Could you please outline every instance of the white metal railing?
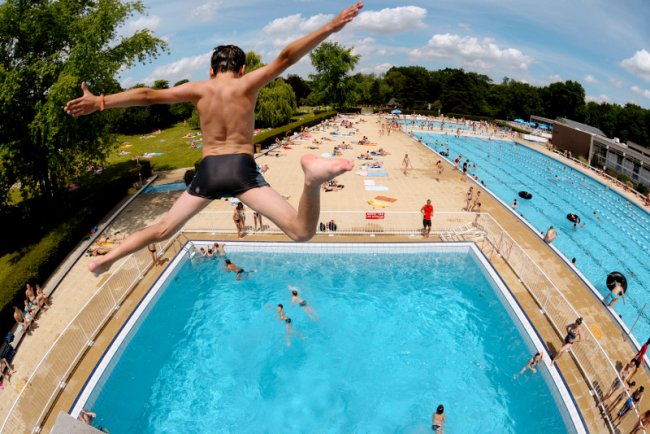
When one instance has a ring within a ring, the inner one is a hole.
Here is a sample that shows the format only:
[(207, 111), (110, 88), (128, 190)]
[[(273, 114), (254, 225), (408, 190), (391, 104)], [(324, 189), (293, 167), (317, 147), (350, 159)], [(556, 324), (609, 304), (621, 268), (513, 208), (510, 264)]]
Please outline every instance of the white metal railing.
[[(143, 250), (126, 257), (95, 292), (50, 347), (36, 367), (17, 397), (7, 415), (0, 429), (2, 433), (19, 433), (40, 432), (40, 423), (63, 387), (69, 376), (98, 333), (131, 290), (144, 276), (145, 272), (153, 265), (149, 251)], [(177, 237), (172, 237), (165, 245), (157, 244), (157, 250), (161, 255)]]
[[(543, 270), (539, 266), (511, 236), (489, 214), (482, 217), (477, 226), (484, 231), (487, 240), (498, 254), (506, 261), (535, 300), (560, 336), (564, 337), (566, 325), (573, 323), (580, 315)], [(583, 322), (582, 342), (571, 347), (571, 352), (577, 364), (587, 381), (601, 409), (611, 432), (616, 432), (606, 411), (602, 397), (614, 378), (624, 384), (623, 380), (619, 377), (617, 369), (589, 328), (587, 322)], [(635, 406), (634, 410), (638, 416), (638, 410)], [(603, 370), (603, 365), (609, 369)]]
[[(325, 230), (317, 229), (317, 234), (337, 234), (360, 235), (402, 235), (417, 236), (421, 234), (422, 224), (422, 214), (411, 212), (387, 211), (377, 208), (372, 211), (321, 211), (319, 222), (325, 224)], [(183, 232), (205, 232), (219, 234), (230, 234), (236, 231), (232, 217), (234, 212), (224, 211), (202, 211), (190, 220), (183, 228)], [(441, 234), (446, 231), (455, 229), (476, 219), (477, 213), (457, 212), (435, 212), (432, 219), (431, 234)], [(252, 211), (245, 216), (246, 236), (262, 234), (283, 234), (281, 230), (269, 220), (264, 218), (263, 223), (264, 231), (254, 231)], [(328, 223), (333, 220), (336, 225), (336, 230), (329, 229)]]

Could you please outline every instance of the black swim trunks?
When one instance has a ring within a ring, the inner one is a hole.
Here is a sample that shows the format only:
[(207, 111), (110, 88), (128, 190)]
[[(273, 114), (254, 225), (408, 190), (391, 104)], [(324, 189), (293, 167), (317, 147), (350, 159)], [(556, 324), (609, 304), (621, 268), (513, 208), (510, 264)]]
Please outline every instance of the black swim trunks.
[(226, 155), (208, 156), (202, 159), (199, 164), (197, 172), (187, 191), (192, 195), (208, 199), (217, 199), (237, 196), (253, 188), (269, 186), (258, 169), (253, 157), (248, 154), (228, 154)]
[(285, 321), (286, 324), (291, 324), (292, 321), (291, 318), (286, 318)]
[(423, 227), (431, 227), (431, 220), (423, 219)]

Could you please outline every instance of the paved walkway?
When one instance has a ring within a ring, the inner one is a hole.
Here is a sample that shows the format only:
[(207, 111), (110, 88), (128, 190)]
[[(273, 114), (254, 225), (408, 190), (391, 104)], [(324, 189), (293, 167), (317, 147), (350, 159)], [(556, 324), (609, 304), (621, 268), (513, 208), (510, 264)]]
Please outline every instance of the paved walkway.
[[(357, 124), (361, 131), (353, 139), (343, 138), (348, 143), (364, 135), (379, 145), (370, 147), (354, 145), (352, 150), (343, 150), (343, 157), (352, 159), (368, 150), (375, 151), (381, 146), (392, 154), (381, 158), (389, 177), (367, 178), (356, 175), (357, 169), (340, 176), (337, 180), (346, 187), (341, 191), (322, 194), (322, 210), (380, 211), (368, 205), (367, 201), (378, 195), (390, 196), (398, 200), (389, 206), (391, 211), (419, 211), (427, 198), (431, 198), (437, 211), (461, 211), (464, 207), (465, 193), (470, 184), (481, 190), (477, 185), (460, 181), (460, 175), (445, 164), (445, 171), (438, 181), (433, 167), (438, 159), (431, 151), (400, 133), (380, 137), (378, 116), (362, 116), (364, 122)], [(508, 210), (482, 191), (482, 211), (489, 212), (542, 267), (585, 319), (613, 361), (618, 362), (629, 360), (634, 353), (632, 346), (619, 334), (619, 329), (608, 312), (560, 258)], [(13, 362), (18, 372), (6, 385), (0, 405), (0, 418), (4, 419), (10, 406), (32, 371), (53, 342), (105, 278), (94, 278), (85, 268), (90, 258), (83, 258), (72, 270), (54, 294), (52, 308), (37, 320), (38, 328), (24, 340)], [(258, 159), (259, 165), (268, 164), (270, 169), (265, 176), (268, 182), (282, 194), (289, 196), (289, 201), (296, 207), (302, 190), (303, 175), (300, 170), (299, 159), (306, 151), (319, 154), (332, 151), (336, 140), (316, 149), (306, 149), (310, 141), (300, 142), (288, 149), (282, 149), (279, 157), (265, 156)], [(108, 229), (109, 233), (124, 235), (155, 221), (165, 212), (180, 193), (174, 192), (146, 196), (136, 199)], [(94, 363), (92, 354), (99, 355), (111, 339), (113, 334), (156, 276), (149, 273), (114, 318), (116, 325), (107, 327), (89, 353), (87, 358), (70, 381), (58, 405), (66, 411)], [(549, 325), (526, 291), (505, 264), (495, 258), (495, 265), (528, 313), (543, 338), (553, 351), (561, 345), (561, 338)], [(560, 362), (560, 367), (580, 405), (592, 432), (603, 432), (604, 428), (577, 368), (570, 357), (565, 356)], [(214, 201), (206, 210), (232, 212), (232, 208), (227, 201)], [(388, 191), (366, 191), (363, 180), (373, 179), (377, 185), (388, 187)], [(408, 153), (413, 166), (406, 176), (401, 171), (402, 159)], [(650, 385), (648, 373), (644, 370), (636, 376), (637, 383)], [(268, 238), (263, 235), (255, 234), (244, 238), (257, 241)], [(164, 182), (180, 180), (184, 171), (177, 171), (175, 180), (169, 177)], [(394, 241), (413, 240), (406, 237), (388, 237)], [(329, 134), (313, 133), (316, 138), (329, 137)], [(625, 426), (627, 430), (633, 421), (629, 417)], [(354, 237), (339, 237), (351, 242)], [(365, 236), (359, 241), (370, 241)], [(269, 237), (274, 240), (285, 237)]]

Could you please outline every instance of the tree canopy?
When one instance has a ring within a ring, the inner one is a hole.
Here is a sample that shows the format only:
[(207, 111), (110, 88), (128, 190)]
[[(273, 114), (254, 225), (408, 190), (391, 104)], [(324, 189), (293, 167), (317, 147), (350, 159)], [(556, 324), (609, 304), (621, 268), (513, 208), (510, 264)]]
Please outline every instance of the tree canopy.
[(310, 55), (311, 61), (313, 66), (316, 70), (315, 74), (309, 75), (312, 82), (312, 87), (316, 94), (318, 100), (331, 103), (336, 106), (342, 106), (346, 101), (346, 91), (349, 90), (349, 83), (346, 79), (349, 72), (353, 70), (361, 56), (351, 54), (352, 48), (348, 49), (343, 47), (336, 42), (322, 42)]
[(0, 201), (6, 202), (9, 188), (16, 182), (21, 182), (23, 196), (55, 197), (71, 176), (83, 170), (89, 162), (100, 160), (113, 149), (114, 143), (110, 136), (108, 122), (112, 116), (93, 116), (81, 119), (70, 118), (62, 110), (65, 102), (81, 94), (79, 86), (85, 80), (95, 93), (120, 90), (114, 78), (120, 69), (157, 56), (166, 45), (148, 30), (141, 30), (130, 36), (119, 36), (117, 28), (136, 12), (144, 12), (140, 1), (94, 0), (34, 0), (28, 1), (6, 0), (0, 7), (0, 109), (3, 120), (0, 127)]

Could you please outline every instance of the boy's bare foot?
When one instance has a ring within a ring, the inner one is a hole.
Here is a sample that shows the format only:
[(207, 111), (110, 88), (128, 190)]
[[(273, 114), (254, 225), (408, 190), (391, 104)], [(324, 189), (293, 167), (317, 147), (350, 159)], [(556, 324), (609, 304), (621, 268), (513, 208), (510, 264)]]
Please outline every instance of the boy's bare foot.
[(96, 277), (102, 274), (107, 271), (110, 267), (105, 265), (102, 265), (97, 262), (92, 262), (88, 264), (88, 270), (93, 273)]
[(337, 158), (324, 158), (313, 155), (304, 155), (301, 159), (301, 163), (305, 176), (305, 184), (310, 185), (315, 185), (320, 186), (323, 182), (328, 181), (345, 172), (353, 169), (354, 165), (353, 161)]

